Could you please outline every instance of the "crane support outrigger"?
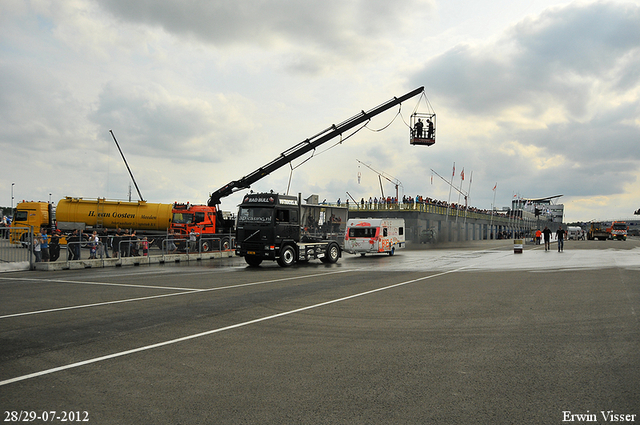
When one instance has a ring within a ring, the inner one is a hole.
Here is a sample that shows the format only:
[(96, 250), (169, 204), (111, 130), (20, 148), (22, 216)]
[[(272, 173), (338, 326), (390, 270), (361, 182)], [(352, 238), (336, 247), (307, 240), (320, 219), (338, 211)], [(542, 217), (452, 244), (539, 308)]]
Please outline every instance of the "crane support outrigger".
[[(257, 266), (264, 260), (276, 260), (280, 266), (287, 267), (298, 261), (318, 259), (328, 263), (335, 263), (341, 255), (340, 245), (330, 236), (337, 234), (336, 229), (347, 224), (346, 207), (336, 207), (302, 205), (301, 196), (296, 197), (269, 193), (253, 193), (245, 196), (239, 208), (236, 230), (236, 254), (245, 257), (246, 262), (252, 266)], [(243, 189), (248, 189), (252, 184), (330, 140), (407, 100), (424, 92), (424, 87), (420, 87), (402, 96), (392, 99), (366, 112), (364, 111), (339, 124), (335, 124), (285, 151), (272, 161), (240, 179), (232, 181), (212, 193), (208, 202), (208, 206), (216, 206), (219, 215), (221, 210), (218, 206), (221, 199)], [(321, 231), (311, 235), (311, 228)]]

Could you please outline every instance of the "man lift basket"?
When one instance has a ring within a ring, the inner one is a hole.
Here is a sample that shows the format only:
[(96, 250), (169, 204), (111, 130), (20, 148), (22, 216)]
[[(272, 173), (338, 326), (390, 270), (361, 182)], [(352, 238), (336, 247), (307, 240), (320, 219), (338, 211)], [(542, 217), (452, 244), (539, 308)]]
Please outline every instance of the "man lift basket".
[(423, 90), (421, 97), (424, 101), (426, 105), (426, 112), (417, 112), (421, 102), (419, 99), (418, 104), (410, 118), (410, 144), (428, 146), (435, 144), (436, 138), (436, 115), (424, 91)]
[(411, 115), (410, 124), (410, 145), (421, 145), (430, 146), (435, 144), (436, 130), (436, 114), (432, 112), (422, 113), (415, 112)]

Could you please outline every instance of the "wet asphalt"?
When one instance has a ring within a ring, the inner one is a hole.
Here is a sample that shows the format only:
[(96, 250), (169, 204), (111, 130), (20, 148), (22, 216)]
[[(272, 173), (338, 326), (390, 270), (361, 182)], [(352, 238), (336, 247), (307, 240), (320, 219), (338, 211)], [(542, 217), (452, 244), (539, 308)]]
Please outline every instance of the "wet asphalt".
[(611, 411), (640, 422), (640, 241), (568, 241), (563, 254), (527, 244), (524, 254), (513, 254), (513, 241), (490, 241), (401, 251), (395, 256), (346, 256), (331, 266), (314, 261), (284, 270), (271, 263), (249, 269), (240, 258), (213, 260), (195, 264), (173, 264), (125, 268), (0, 274), (0, 405), (5, 419), (11, 421), (13, 412), (35, 413), (37, 423), (62, 421), (77, 416), (97, 424), (245, 424), (249, 423), (334, 424), (588, 423), (576, 419), (597, 419), (589, 423), (606, 423), (602, 414)]

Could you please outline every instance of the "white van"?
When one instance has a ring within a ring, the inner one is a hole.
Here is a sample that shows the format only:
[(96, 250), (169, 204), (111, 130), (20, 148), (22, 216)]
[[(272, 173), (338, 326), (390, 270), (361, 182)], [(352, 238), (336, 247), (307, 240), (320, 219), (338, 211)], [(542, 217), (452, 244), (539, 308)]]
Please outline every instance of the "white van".
[(344, 245), (344, 251), (354, 254), (359, 254), (363, 256), (367, 253), (387, 253), (390, 255), (394, 255), (396, 249), (405, 248), (405, 226), (404, 219), (375, 218), (369, 218), (365, 219), (348, 219)]
[(580, 227), (576, 226), (571, 226), (567, 227), (567, 239), (571, 239), (576, 240), (581, 239), (582, 234), (582, 230)]

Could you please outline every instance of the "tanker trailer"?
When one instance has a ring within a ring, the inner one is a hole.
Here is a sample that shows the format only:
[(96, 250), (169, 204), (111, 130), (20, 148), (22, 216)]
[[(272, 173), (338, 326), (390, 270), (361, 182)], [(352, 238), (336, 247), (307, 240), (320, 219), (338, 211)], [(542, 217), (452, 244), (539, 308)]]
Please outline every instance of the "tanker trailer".
[(131, 202), (121, 201), (111, 201), (103, 198), (89, 199), (67, 197), (58, 202), (56, 213), (57, 228), (61, 230), (80, 230), (100, 228), (115, 229), (117, 228), (165, 232), (171, 225), (173, 204), (148, 203), (144, 201)]

